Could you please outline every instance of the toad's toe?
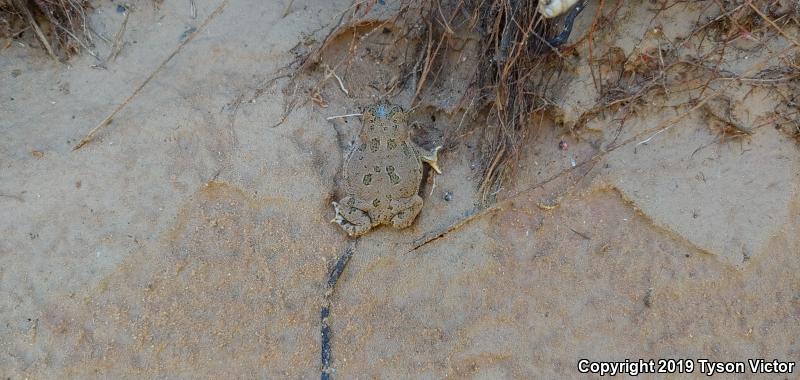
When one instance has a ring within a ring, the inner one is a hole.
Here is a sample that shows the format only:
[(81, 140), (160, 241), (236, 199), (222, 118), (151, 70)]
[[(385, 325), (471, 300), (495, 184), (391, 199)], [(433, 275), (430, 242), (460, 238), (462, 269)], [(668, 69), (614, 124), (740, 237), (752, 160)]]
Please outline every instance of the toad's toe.
[(442, 146), (437, 146), (431, 151), (427, 151), (423, 149), (420, 149), (421, 152), (420, 157), (422, 161), (427, 163), (438, 175), (442, 173), (438, 165), (438, 153)]
[(337, 224), (348, 233), (349, 236), (356, 237), (364, 234), (370, 230), (372, 226), (372, 222), (369, 216), (363, 211), (356, 208), (352, 207), (344, 211), (341, 210), (340, 205), (336, 202), (332, 202), (335, 212), (335, 216), (330, 222)]

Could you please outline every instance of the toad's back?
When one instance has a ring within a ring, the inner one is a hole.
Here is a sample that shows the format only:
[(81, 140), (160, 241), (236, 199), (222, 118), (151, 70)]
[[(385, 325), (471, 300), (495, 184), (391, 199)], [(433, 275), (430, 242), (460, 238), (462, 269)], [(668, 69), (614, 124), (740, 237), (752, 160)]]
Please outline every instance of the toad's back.
[(371, 202), (374, 208), (379, 208), (383, 204), (387, 205), (392, 200), (410, 197), (417, 193), (422, 179), (422, 163), (413, 146), (406, 141), (399, 141), (396, 137), (371, 137), (366, 141), (362, 141), (350, 155), (347, 160), (344, 173), (345, 193), (357, 195), (361, 199), (367, 202)]

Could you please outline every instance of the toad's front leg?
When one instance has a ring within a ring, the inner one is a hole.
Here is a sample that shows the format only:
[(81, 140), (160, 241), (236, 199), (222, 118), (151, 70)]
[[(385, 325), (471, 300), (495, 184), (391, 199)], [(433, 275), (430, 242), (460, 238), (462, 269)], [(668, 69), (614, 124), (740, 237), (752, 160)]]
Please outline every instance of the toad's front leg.
[(422, 208), (423, 202), (422, 198), (418, 195), (414, 194), (412, 197), (391, 201), (392, 209), (398, 211), (391, 219), (391, 225), (396, 228), (400, 229), (405, 228), (411, 225)]
[(355, 203), (353, 197), (347, 196), (340, 201), (342, 206), (336, 202), (331, 202), (335, 210), (335, 218), (330, 222), (338, 224), (352, 237), (356, 237), (364, 234), (370, 230), (372, 226), (372, 220), (366, 212), (350, 205)]
[(411, 142), (412, 145), (417, 152), (421, 160), (426, 163), (438, 174), (442, 173), (438, 165), (438, 152), (443, 146), (438, 146), (434, 147), (434, 149), (429, 151), (421, 147), (415, 143)]

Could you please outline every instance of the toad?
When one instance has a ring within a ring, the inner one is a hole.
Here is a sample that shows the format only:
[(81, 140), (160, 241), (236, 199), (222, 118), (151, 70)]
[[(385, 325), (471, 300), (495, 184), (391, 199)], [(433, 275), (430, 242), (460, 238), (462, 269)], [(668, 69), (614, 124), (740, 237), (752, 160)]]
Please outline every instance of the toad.
[(330, 222), (338, 224), (352, 237), (361, 236), (373, 228), (383, 224), (387, 224), (399, 229), (410, 226), (422, 208), (423, 200), (418, 194), (421, 185), (423, 170), (422, 162), (427, 162), (436, 173), (441, 173), (437, 163), (439, 146), (428, 152), (414, 143), (410, 138), (406, 112), (399, 106), (387, 104), (377, 104), (367, 108), (362, 115), (362, 128), (358, 140), (346, 157), (343, 170), (341, 190), (344, 196), (337, 202), (332, 202), (335, 212), (335, 218)]

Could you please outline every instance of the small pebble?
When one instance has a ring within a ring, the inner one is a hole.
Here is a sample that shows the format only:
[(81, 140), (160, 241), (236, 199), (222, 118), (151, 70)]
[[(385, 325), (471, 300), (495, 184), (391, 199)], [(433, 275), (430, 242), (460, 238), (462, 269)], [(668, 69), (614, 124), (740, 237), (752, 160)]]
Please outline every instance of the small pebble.
[(451, 191), (446, 191), (444, 194), (443, 199), (448, 202), (452, 200), (452, 197), (453, 195)]

